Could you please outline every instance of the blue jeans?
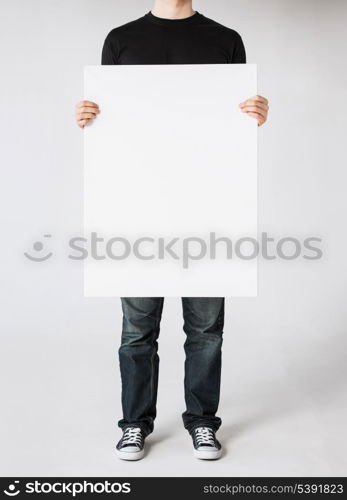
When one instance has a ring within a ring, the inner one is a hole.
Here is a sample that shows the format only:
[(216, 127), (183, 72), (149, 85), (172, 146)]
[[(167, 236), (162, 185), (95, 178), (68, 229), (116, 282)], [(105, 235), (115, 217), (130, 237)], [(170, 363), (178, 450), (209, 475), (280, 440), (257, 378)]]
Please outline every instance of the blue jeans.
[[(119, 422), (119, 427), (123, 428), (130, 425), (140, 426), (146, 435), (152, 432), (156, 415), (159, 358), (158, 353), (158, 338), (164, 298), (155, 298), (122, 298), (123, 318), (123, 325), (121, 345), (119, 351), (119, 356), (122, 384), (122, 399), (123, 417)], [(216, 430), (221, 426), (221, 419), (216, 416), (219, 402), (221, 370), (221, 351), (224, 320), (224, 298), (182, 298), (184, 324), (183, 328), (186, 335), (186, 340), (184, 345), (186, 357), (184, 382), (186, 409), (182, 416), (185, 428), (190, 432), (197, 426), (207, 425)]]

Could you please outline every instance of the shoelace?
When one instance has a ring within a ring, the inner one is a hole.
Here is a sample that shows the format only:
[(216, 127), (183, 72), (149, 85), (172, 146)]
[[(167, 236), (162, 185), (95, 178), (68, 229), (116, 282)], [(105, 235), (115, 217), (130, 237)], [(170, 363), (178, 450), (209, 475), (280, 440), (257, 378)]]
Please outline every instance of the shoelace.
[(208, 427), (199, 427), (195, 429), (195, 433), (196, 441), (198, 446), (203, 445), (210, 445), (215, 446), (215, 444), (214, 433), (212, 429)]
[(142, 433), (140, 428), (134, 427), (129, 427), (125, 429), (122, 440), (122, 445), (132, 444), (136, 445), (141, 446), (143, 438)]

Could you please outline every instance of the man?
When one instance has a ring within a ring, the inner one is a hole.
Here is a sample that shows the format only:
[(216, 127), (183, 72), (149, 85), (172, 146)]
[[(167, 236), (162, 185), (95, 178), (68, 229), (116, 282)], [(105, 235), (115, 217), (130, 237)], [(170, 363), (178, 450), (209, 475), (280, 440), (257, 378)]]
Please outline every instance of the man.
[[(245, 63), (246, 57), (243, 42), (238, 33), (207, 18), (192, 8), (192, 0), (155, 0), (153, 10), (139, 19), (112, 30), (105, 39), (102, 55), (102, 64), (200, 64)], [(143, 457), (145, 437), (152, 432), (156, 413), (159, 356), (157, 343), (164, 298), (122, 298), (123, 318), (122, 338), (119, 353), (122, 387), (122, 398), (123, 418), (118, 422), (124, 433), (117, 446), (118, 457), (127, 460), (137, 460)], [(221, 455), (221, 446), (215, 434), (221, 424), (221, 419), (216, 416), (219, 401), (221, 366), (221, 352), (224, 315), (224, 298), (182, 298), (184, 321), (184, 330), (186, 334), (185, 351), (186, 355), (184, 380), (186, 409), (182, 416), (185, 427), (192, 436), (195, 457), (202, 459), (218, 459)], [(267, 120), (268, 101), (259, 95), (240, 103), (241, 111), (256, 119), (260, 126)], [(100, 111), (97, 104), (89, 101), (81, 101), (76, 108), (76, 122), (82, 128), (96, 118)]]

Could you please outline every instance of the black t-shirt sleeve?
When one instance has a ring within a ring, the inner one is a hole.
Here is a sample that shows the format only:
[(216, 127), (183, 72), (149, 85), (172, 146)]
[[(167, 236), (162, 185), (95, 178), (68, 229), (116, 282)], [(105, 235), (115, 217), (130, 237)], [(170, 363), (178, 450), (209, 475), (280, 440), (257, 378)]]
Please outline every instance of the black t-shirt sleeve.
[(246, 62), (246, 53), (243, 41), (240, 35), (237, 33), (235, 44), (232, 57), (232, 63), (237, 64), (245, 64)]
[(110, 36), (108, 35), (105, 40), (102, 51), (101, 65), (113, 65), (118, 64), (118, 57), (116, 52), (115, 44), (110, 42)]

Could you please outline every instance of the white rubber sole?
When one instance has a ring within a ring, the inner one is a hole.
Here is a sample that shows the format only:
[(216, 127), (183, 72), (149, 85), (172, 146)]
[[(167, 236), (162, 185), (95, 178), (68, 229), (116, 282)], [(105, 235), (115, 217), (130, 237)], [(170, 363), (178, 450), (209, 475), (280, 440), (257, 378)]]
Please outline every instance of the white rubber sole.
[(194, 449), (194, 456), (199, 459), (204, 460), (215, 460), (219, 459), (222, 455), (222, 449), (218, 450), (198, 450)]
[(133, 452), (127, 451), (123, 451), (116, 449), (116, 453), (119, 459), (123, 460), (132, 461), (136, 461), (142, 459), (144, 456), (144, 449), (139, 451)]

